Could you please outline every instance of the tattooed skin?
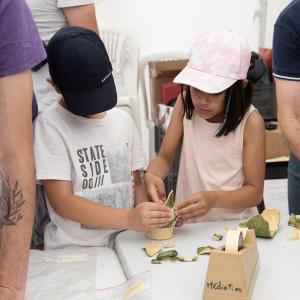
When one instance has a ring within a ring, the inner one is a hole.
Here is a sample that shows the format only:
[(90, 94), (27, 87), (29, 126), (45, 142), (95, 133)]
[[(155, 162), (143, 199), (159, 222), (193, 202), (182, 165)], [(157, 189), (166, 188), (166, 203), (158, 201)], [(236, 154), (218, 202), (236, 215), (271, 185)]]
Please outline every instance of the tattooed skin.
[(20, 212), (21, 208), (25, 201), (23, 195), (22, 190), (19, 186), (18, 181), (12, 183), (8, 174), (0, 172), (0, 248), (1, 246), (1, 236), (2, 228), (6, 225), (15, 225), (24, 217)]

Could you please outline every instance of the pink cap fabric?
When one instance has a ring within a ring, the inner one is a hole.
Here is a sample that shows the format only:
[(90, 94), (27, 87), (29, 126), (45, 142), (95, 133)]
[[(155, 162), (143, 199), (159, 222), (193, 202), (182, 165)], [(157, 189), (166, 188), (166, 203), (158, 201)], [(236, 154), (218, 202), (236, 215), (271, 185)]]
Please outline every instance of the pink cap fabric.
[(174, 82), (191, 86), (207, 93), (218, 93), (224, 91), (238, 80), (246, 79), (250, 64), (251, 54), (251, 50), (245, 37), (235, 32), (227, 31), (222, 31), (220, 32), (207, 32), (202, 34), (193, 44), (189, 54), (189, 60), (187, 66), (175, 77)]

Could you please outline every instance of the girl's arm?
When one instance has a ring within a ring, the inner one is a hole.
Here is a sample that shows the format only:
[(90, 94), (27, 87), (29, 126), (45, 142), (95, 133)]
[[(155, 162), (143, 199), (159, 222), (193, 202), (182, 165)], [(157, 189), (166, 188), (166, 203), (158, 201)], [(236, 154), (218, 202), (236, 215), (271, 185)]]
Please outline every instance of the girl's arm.
[(148, 168), (147, 172), (145, 176), (145, 181), (147, 188), (148, 193), (154, 202), (158, 202), (165, 198), (164, 191), (163, 180), (168, 174), (172, 163), (176, 154), (177, 148), (182, 138), (183, 134), (183, 109), (181, 95), (179, 95), (176, 102), (169, 125), (158, 154), (151, 162)]
[(55, 180), (44, 180), (43, 185), (48, 199), (55, 212), (62, 217), (83, 224), (96, 227), (103, 227), (119, 229), (129, 229), (139, 231), (147, 231), (152, 228), (162, 227), (167, 225), (172, 220), (172, 215), (169, 209), (163, 205), (149, 202), (142, 203), (138, 205), (133, 209), (114, 208), (102, 205), (79, 196), (73, 194), (71, 181)]
[(230, 208), (228, 209), (254, 207), (262, 201), (263, 195), (263, 190), (265, 171), (265, 155), (266, 151), (265, 140), (265, 131), (263, 119), (259, 113), (253, 111), (248, 118), (245, 126), (244, 133), (243, 157), (244, 175), (244, 183), (242, 187), (236, 190), (230, 191), (211, 191), (195, 193), (183, 202), (177, 206), (177, 214), (184, 217), (186, 219), (198, 217), (207, 213), (212, 208)]
[(133, 172), (134, 186), (135, 202), (135, 206), (141, 203), (148, 201), (146, 195), (145, 189), (143, 183), (139, 170), (137, 170)]

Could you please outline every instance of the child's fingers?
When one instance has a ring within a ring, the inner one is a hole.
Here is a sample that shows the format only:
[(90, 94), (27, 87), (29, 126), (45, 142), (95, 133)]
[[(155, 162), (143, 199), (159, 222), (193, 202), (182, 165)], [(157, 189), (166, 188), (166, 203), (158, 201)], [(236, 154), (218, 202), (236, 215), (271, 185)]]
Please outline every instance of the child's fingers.
[(183, 220), (178, 220), (177, 218), (177, 221), (175, 225), (177, 227), (179, 227), (183, 226), (184, 222)]
[(148, 191), (148, 192), (152, 201), (155, 203), (159, 203), (163, 204), (164, 202), (164, 198), (160, 195), (158, 190), (155, 188), (153, 188)]
[(170, 208), (163, 204), (159, 203), (149, 202), (148, 205), (149, 211), (152, 212), (166, 212), (170, 214), (171, 212)]
[(182, 216), (184, 219), (185, 220), (186, 220), (198, 217), (205, 215), (206, 211), (202, 209), (197, 209), (199, 210), (196, 210), (190, 213), (187, 213)]
[(176, 205), (176, 211), (186, 207), (193, 204), (198, 202), (198, 199), (195, 197), (193, 196), (189, 198), (184, 201), (177, 204)]
[(151, 228), (155, 228), (164, 227), (168, 225), (171, 221), (173, 219), (165, 218), (151, 218), (149, 221), (149, 225)]
[(169, 212), (159, 211), (152, 211), (149, 213), (149, 217), (152, 218), (167, 218), (172, 220), (174, 218), (174, 214), (170, 211)]
[(192, 203), (184, 207), (179, 209), (177, 207), (176, 211), (176, 215), (179, 216), (184, 216), (186, 214), (191, 213), (196, 210), (200, 209), (199, 205), (196, 201), (196, 203)]

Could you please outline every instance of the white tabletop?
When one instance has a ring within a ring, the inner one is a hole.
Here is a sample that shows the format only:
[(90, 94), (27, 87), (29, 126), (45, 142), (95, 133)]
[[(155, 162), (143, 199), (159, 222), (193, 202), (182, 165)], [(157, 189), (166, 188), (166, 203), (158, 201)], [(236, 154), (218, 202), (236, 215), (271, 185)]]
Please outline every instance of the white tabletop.
[[(198, 261), (194, 262), (175, 262), (163, 261), (162, 264), (155, 265), (151, 264), (151, 260), (142, 248), (149, 240), (141, 233), (127, 231), (118, 235), (116, 242), (116, 250), (127, 277), (130, 277), (146, 270), (152, 270), (152, 278), (153, 300), (173, 300), (180, 299), (197, 300), (202, 299), (202, 292), (205, 279), (209, 256), (199, 256)], [(260, 258), (260, 267), (256, 283), (254, 288), (252, 300), (275, 300), (296, 299), (299, 294), (299, 281), (298, 272), (300, 269), (300, 240), (292, 241), (287, 240), (288, 233), (292, 230), (287, 224), (287, 217), (284, 215), (280, 225), (279, 231), (273, 239), (267, 239), (257, 238), (258, 247)], [(180, 228), (176, 228), (175, 237), (169, 241), (175, 245), (177, 251), (183, 255), (195, 255), (197, 247), (209, 245), (218, 247), (223, 245), (225, 241), (215, 242), (211, 240), (211, 236), (216, 233), (225, 235), (224, 224), (237, 225), (237, 221), (226, 222), (187, 224)]]
[(112, 300), (102, 293), (101, 289), (113, 286), (126, 281), (125, 275), (115, 252), (111, 249), (103, 247), (99, 248), (83, 247), (74, 249), (61, 249), (49, 251), (45, 251), (31, 250), (29, 260), (29, 271), (27, 281), (25, 300), (108, 300)]

